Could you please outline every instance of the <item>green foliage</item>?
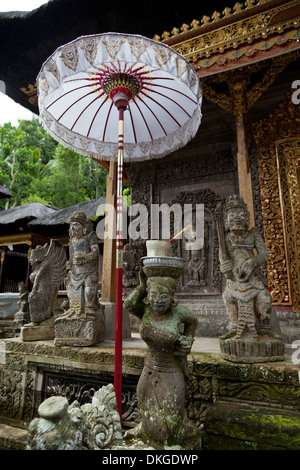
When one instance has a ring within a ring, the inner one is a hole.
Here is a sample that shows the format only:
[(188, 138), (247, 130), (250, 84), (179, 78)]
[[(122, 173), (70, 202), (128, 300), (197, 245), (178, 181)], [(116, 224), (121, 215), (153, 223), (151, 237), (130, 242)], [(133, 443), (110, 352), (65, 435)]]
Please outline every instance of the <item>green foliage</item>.
[(32, 202), (41, 202), (45, 204), (50, 204), (58, 208), (69, 206), (86, 200), (95, 199), (105, 194), (107, 170), (95, 161), (89, 157), (80, 155), (62, 146), (52, 139), (40, 125), (37, 117), (29, 121), (20, 119), (18, 127), (13, 127), (9, 122), (0, 128), (0, 184), (8, 188), (14, 196), (10, 199), (0, 201), (0, 206), (7, 209), (22, 204)]

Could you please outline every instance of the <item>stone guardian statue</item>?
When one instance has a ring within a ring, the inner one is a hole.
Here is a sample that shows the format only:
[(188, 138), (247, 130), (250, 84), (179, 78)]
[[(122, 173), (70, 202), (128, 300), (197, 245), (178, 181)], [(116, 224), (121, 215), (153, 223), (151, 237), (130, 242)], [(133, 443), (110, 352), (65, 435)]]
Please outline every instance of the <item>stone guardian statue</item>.
[(260, 269), (261, 265), (268, 259), (269, 255), (262, 237), (256, 228), (249, 229), (249, 213), (242, 197), (238, 195), (231, 195), (226, 200), (224, 206), (219, 206), (216, 211), (217, 226), (219, 239), (219, 249), (220, 269), (226, 278), (226, 286), (223, 294), (223, 298), (230, 321), (230, 331), (220, 338), (220, 349), (223, 357), (231, 361), (252, 363), (257, 362), (276, 361), (284, 359), (284, 343), (271, 329), (270, 323), (272, 308), (272, 299)]
[(55, 345), (86, 346), (93, 345), (103, 340), (105, 331), (105, 323), (104, 314), (98, 298), (98, 263), (99, 249), (97, 237), (91, 222), (87, 218), (85, 213), (80, 211), (74, 212), (69, 221), (70, 226), (69, 233), (70, 237), (69, 252), (69, 260), (67, 264), (68, 273), (67, 277), (66, 286), (69, 303), (69, 308), (64, 314), (55, 320)]

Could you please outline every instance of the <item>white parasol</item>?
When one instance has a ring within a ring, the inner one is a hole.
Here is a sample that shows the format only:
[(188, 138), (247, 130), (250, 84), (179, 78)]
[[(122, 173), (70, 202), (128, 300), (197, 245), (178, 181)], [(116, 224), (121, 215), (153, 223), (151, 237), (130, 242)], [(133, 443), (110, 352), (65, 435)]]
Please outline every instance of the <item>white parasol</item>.
[[(119, 413), (121, 414), (122, 351), (122, 264), (123, 230), (122, 222), (123, 204), (122, 186), (123, 176), (123, 160), (135, 162), (162, 157), (186, 145), (189, 140), (195, 136), (201, 121), (201, 102), (202, 98), (200, 82), (197, 74), (191, 65), (179, 54), (166, 45), (141, 36), (115, 33), (107, 33), (81, 37), (57, 49), (43, 65), (37, 78), (40, 118), (42, 125), (55, 139), (79, 153), (87, 155), (99, 160), (118, 160), (117, 195), (117, 221), (116, 244), (117, 253), (116, 278), (115, 385)], [(126, 109), (126, 119), (124, 123), (124, 113)]]

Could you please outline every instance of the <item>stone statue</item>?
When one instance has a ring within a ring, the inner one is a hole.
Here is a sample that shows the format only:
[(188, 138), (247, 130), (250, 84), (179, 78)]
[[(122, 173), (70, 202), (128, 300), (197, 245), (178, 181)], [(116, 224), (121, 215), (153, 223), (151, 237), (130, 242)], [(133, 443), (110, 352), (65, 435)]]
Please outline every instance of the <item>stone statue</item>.
[[(50, 244), (46, 244), (43, 246), (39, 245), (31, 251), (30, 261), (34, 271), (29, 275), (33, 286), (28, 298), (30, 318), (31, 322), (20, 329), (22, 341), (44, 339), (53, 339), (53, 310), (59, 287), (64, 280), (66, 275), (66, 252), (62, 244), (56, 240), (51, 240)], [(41, 327), (38, 329), (32, 329), (38, 326)], [(51, 322), (47, 321), (51, 318)]]
[(39, 417), (32, 420), (28, 428), (28, 439), (27, 450), (105, 450), (117, 448), (122, 445), (122, 435), (120, 417), (117, 411), (117, 405), (113, 384), (101, 387), (95, 394), (91, 404), (85, 404), (81, 406), (76, 400), (70, 406), (66, 397), (60, 396), (54, 396), (49, 398), (42, 402), (38, 409)]
[(208, 255), (209, 235), (209, 231), (208, 224), (205, 220), (204, 225), (204, 231), (203, 244), (200, 250), (197, 246), (196, 232), (192, 230), (188, 231), (186, 235), (185, 234), (184, 250), (186, 253), (187, 263), (186, 267), (187, 281), (186, 285), (191, 288), (197, 288), (202, 287), (207, 285), (207, 267)]
[(20, 332), (21, 327), (29, 321), (30, 321), (29, 308), (29, 304), (28, 300), (29, 290), (28, 288), (22, 280), (18, 285), (18, 289), (20, 298), (18, 302), (18, 304), (19, 310), (15, 313), (14, 317), (14, 321), (15, 333), (18, 335)]
[(229, 332), (220, 338), (221, 351), (225, 359), (247, 362), (257, 362), (283, 359), (283, 343), (271, 330), (270, 321), (272, 309), (272, 300), (266, 284), (261, 273), (260, 266), (268, 260), (269, 255), (262, 238), (255, 227), (249, 230), (249, 213), (242, 197), (237, 195), (227, 197), (223, 209), (220, 205), (216, 211), (219, 240), (219, 248), (220, 270), (226, 277), (226, 286), (222, 296), (224, 300), (231, 324)]
[(155, 272), (148, 266), (144, 266), (140, 272), (140, 284), (129, 296), (124, 303), (129, 312), (141, 319), (140, 330), (141, 337), (146, 343), (148, 347), (144, 367), (137, 386), (137, 393), (138, 403), (141, 415), (141, 423), (134, 431), (135, 435), (150, 441), (174, 445), (182, 445), (188, 441), (192, 441), (197, 434), (196, 426), (186, 417), (185, 402), (185, 381), (188, 377), (187, 364), (187, 356), (191, 350), (197, 323), (197, 317), (193, 312), (181, 305), (178, 305), (175, 294), (178, 272), (174, 273), (174, 268), (160, 267), (154, 268)]
[(69, 303), (69, 308), (64, 314), (55, 320), (55, 345), (87, 346), (95, 344), (104, 339), (105, 325), (104, 315), (98, 299), (98, 281), (99, 277), (98, 268), (98, 260), (99, 252), (98, 239), (91, 223), (87, 218), (84, 212), (76, 211), (71, 217), (69, 221), (70, 225), (69, 236), (70, 234), (69, 260), (67, 264), (68, 273), (67, 277), (66, 286)]
[(189, 253), (189, 258), (187, 266), (187, 271), (189, 280), (187, 284), (189, 286), (201, 286), (206, 285), (205, 274), (206, 265), (206, 261), (202, 250), (191, 250)]

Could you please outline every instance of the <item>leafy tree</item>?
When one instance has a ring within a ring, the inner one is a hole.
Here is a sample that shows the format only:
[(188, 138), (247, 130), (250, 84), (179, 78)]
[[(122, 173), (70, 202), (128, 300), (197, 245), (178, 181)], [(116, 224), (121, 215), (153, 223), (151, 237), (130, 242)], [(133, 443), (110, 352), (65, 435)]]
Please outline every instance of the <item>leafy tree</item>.
[[(0, 185), (4, 185), (12, 192), (13, 196), (10, 200), (5, 200), (5, 208), (35, 201), (53, 205), (58, 208), (69, 206), (83, 201), (97, 198), (105, 194), (107, 170), (89, 157), (82, 156), (64, 147), (51, 138), (40, 125), (36, 117), (30, 121), (20, 120), (18, 127), (13, 127), (9, 122), (0, 128)], [(4, 207), (4, 202), (0, 200), (0, 204)]]

